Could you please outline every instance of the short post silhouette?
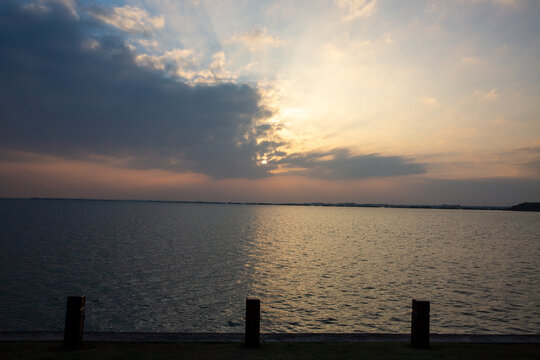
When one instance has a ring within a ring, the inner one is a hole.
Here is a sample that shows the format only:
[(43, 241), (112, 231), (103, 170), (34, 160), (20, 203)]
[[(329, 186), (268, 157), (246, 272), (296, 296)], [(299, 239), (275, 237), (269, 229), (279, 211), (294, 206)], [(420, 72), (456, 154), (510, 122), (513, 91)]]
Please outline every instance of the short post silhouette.
[(245, 345), (248, 347), (259, 347), (260, 343), (260, 299), (248, 298), (246, 300), (246, 308), (245, 331)]
[(64, 336), (64, 348), (76, 349), (82, 346), (85, 311), (85, 296), (68, 296), (67, 299)]
[(430, 341), (429, 337), (430, 333), (429, 325), (430, 319), (430, 301), (421, 301), (413, 299), (412, 302), (412, 311), (411, 334), (411, 346), (415, 348), (429, 348), (430, 344), (429, 341)]

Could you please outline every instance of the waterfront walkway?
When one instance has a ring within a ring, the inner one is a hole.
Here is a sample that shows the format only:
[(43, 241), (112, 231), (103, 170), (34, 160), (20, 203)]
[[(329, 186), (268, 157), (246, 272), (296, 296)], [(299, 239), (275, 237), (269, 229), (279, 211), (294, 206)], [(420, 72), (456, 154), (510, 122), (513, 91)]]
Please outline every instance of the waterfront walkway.
[(85, 342), (82, 348), (74, 351), (64, 350), (61, 341), (31, 342), (0, 342), (0, 359), (11, 359), (119, 359), (142, 359), (146, 360), (157, 359), (164, 360), (171, 359), (210, 359), (214, 360), (227, 359), (347, 359), (422, 359), (426, 360), (437, 359), (499, 360), (504, 359), (523, 360), (527, 359), (535, 360), (540, 358), (540, 344), (510, 344), (432, 343), (430, 349), (413, 349), (406, 342), (284, 342), (262, 343), (260, 348), (245, 348), (242, 343), (188, 342)]
[[(166, 343), (173, 342), (238, 343), (244, 341), (244, 333), (166, 333), (144, 332), (99, 332), (85, 331), (84, 336), (84, 341), (89, 342), (155, 342)], [(410, 334), (360, 333), (261, 333), (261, 343), (286, 342), (313, 342), (336, 343), (361, 342), (410, 342)], [(540, 335), (479, 335), (457, 334), (430, 334), (430, 343), (462, 343), (505, 344), (540, 344)], [(63, 341), (64, 332), (36, 331), (26, 332), (0, 332), (0, 342), (22, 342)]]
[(540, 359), (540, 335), (442, 335), (432, 334), (430, 338), (431, 344), (430, 349), (414, 349), (410, 347), (410, 335), (402, 334), (261, 334), (261, 346), (257, 348), (247, 348), (243, 345), (244, 333), (227, 334), (206, 333), (202, 334), (184, 333), (137, 333), (107, 332), (85, 332), (83, 345), (80, 349), (72, 351), (63, 349), (63, 332), (0, 332), (0, 359), (7, 359), (193, 359), (365, 359), (494, 359)]

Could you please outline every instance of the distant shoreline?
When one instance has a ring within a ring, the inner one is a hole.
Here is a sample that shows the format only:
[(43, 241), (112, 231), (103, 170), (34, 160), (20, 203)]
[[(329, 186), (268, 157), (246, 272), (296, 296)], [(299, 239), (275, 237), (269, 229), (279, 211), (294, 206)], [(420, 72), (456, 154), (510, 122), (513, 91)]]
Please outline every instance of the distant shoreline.
[(1, 199), (42, 200), (79, 201), (125, 202), (163, 203), (198, 204), (231, 205), (250, 205), (273, 206), (310, 206), (333, 207), (351, 207), (374, 208), (398, 208), (421, 209), (439, 209), (462, 210), (494, 210), (525, 211), (540, 211), (540, 203), (532, 202), (527, 202), (512, 206), (466, 205), (457, 204), (453, 205), (448, 204), (432, 205), (389, 204), (383, 203), (356, 203), (352, 202), (340, 203), (310, 202), (305, 203), (281, 202), (250, 202), (204, 201), (170, 200), (140, 200), (118, 199), (99, 199), (77, 198), (30, 197), (32, 198), (3, 198)]

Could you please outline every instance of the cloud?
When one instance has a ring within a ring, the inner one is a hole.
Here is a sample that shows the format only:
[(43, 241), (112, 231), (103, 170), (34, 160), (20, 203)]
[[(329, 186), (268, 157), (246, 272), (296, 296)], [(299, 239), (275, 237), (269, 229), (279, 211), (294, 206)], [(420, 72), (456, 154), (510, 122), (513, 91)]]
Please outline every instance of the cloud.
[(395, 178), (334, 181), (322, 179), (313, 179), (297, 176), (279, 176), (253, 180), (249, 179), (217, 180), (208, 179), (204, 175), (179, 173), (159, 169), (145, 170), (119, 168), (109, 163), (93, 163), (49, 157), (45, 159), (28, 156), (22, 162), (0, 158), (0, 197), (51, 197), (180, 200), (279, 202), (340, 202), (414, 204), (510, 205), (526, 201), (540, 201), (540, 184), (537, 178), (485, 178), (470, 180), (431, 179), (417, 176)]
[(257, 51), (263, 48), (268, 46), (275, 47), (281, 46), (286, 44), (286, 42), (276, 37), (269, 34), (266, 29), (261, 29), (255, 28), (246, 33), (238, 34), (233, 35), (228, 41), (228, 43), (238, 43), (242, 44), (247, 47), (251, 51)]
[(537, 179), (504, 177), (468, 179), (426, 179), (419, 182), (408, 190), (412, 193), (416, 194), (416, 198), (429, 197), (428, 201), (433, 204), (454, 204), (458, 203), (470, 205), (513, 205), (527, 201), (538, 201), (540, 198), (540, 187)]
[(485, 61), (480, 58), (473, 56), (469, 56), (461, 59), (461, 64), (466, 65), (464, 66), (479, 67), (485, 65)]
[(472, 3), (477, 3), (488, 2), (492, 4), (497, 5), (504, 7), (511, 8), (509, 7), (515, 8), (519, 6), (521, 2), (521, 0), (468, 0)]
[[(16, 1), (6, 1), (0, 7), (0, 143), (0, 153), (24, 153), (75, 161), (113, 164), (121, 168), (204, 174), (215, 179), (243, 178), (252, 179), (270, 177), (280, 168), (287, 173), (326, 179), (354, 179), (425, 173), (424, 166), (398, 156), (353, 155), (346, 149), (306, 153), (286, 153), (287, 142), (279, 136), (280, 125), (268, 121), (272, 113), (262, 105), (261, 93), (254, 87), (229, 81), (199, 84), (207, 79), (222, 79), (227, 76), (225, 53), (219, 51), (213, 55), (207, 70), (211, 75), (203, 76), (198, 55), (190, 50), (173, 50), (154, 56), (137, 54), (126, 43), (125, 39), (111, 33), (103, 23), (87, 16), (74, 17), (70, 9), (60, 2), (47, 3), (47, 12), (37, 12), (23, 7)], [(175, 76), (164, 76), (166, 72)]]
[(159, 43), (155, 39), (151, 40), (147, 39), (138, 39), (138, 44), (147, 49), (156, 49), (159, 47)]
[(392, 44), (396, 41), (395, 40), (392, 36), (391, 34), (387, 33), (385, 34), (384, 35), (384, 42), (388, 44)]
[(226, 56), (224, 51), (219, 51), (212, 56), (212, 61), (209, 67), (210, 72), (212, 73), (213, 77), (216, 81), (229, 80), (233, 80), (238, 77), (230, 71), (226, 69)]
[(201, 60), (201, 56), (190, 49), (172, 49), (164, 52), (158, 55), (152, 54), (139, 54), (135, 56), (135, 62), (140, 65), (154, 69), (164, 71), (167, 75), (181, 79), (186, 82), (194, 84), (214, 84), (220, 82), (229, 82), (236, 79), (236, 75), (226, 69), (226, 56), (223, 51), (219, 51), (212, 56), (212, 60), (208, 67), (204, 67)]
[(435, 105), (439, 105), (439, 101), (433, 97), (428, 96), (424, 96), (419, 99), (424, 103), (428, 105), (435, 106)]
[(188, 80), (192, 80), (198, 75), (198, 71), (200, 60), (193, 50), (187, 49), (175, 49), (166, 51), (159, 55), (147, 54), (139, 54), (135, 56), (135, 62), (141, 65), (166, 72), (169, 76), (174, 76)]
[(322, 152), (313, 152), (292, 154), (283, 159), (276, 162), (279, 165), (291, 169), (288, 173), (307, 176), (312, 178), (333, 179), (361, 179), (375, 177), (385, 177), (421, 174), (426, 172), (425, 165), (411, 162), (408, 159), (397, 156), (382, 156), (377, 154), (357, 155), (352, 155), (348, 149), (337, 148), (330, 151)]
[(508, 7), (516, 7), (520, 5), (520, 0), (493, 0), (493, 3), (503, 6)]
[(371, 16), (374, 14), (377, 8), (377, 0), (334, 0), (334, 2), (339, 8), (344, 10), (347, 14), (343, 17), (343, 21), (351, 21), (359, 18), (363, 18)]
[[(137, 65), (135, 56), (122, 39), (106, 33), (95, 21), (79, 20), (70, 15), (69, 9), (59, 4), (52, 4), (48, 12), (38, 14), (21, 8), (15, 0), (2, 6), (0, 12), (0, 76), (0, 141), (2, 149), (8, 149), (82, 159), (97, 155), (129, 159), (128, 166), (140, 168), (155, 168), (203, 173), (216, 178), (246, 177), (251, 178), (266, 176), (271, 166), (262, 167), (257, 165), (257, 155), (271, 153), (280, 144), (260, 141), (273, 129), (259, 125), (271, 113), (259, 104), (260, 96), (255, 88), (243, 84), (191, 85), (165, 77), (160, 72)], [(220, 58), (215, 58), (216, 68), (220, 66)], [(89, 36), (96, 33), (104, 35), (98, 37)]]
[(498, 96), (497, 89), (493, 88), (491, 91), (487, 92), (479, 90), (475, 91), (474, 95), (483, 99), (488, 100), (494, 100), (498, 98)]
[(75, 0), (38, 0), (33, 3), (30, 3), (22, 6), (24, 10), (30, 11), (36, 13), (48, 13), (51, 9), (50, 5), (60, 4), (67, 8), (75, 18), (78, 18), (77, 8)]
[(137, 33), (148, 34), (152, 33), (156, 30), (162, 29), (165, 25), (165, 20), (163, 16), (151, 16), (143, 9), (127, 5), (123, 7), (115, 7), (109, 8), (107, 7), (95, 5), (89, 8), (88, 13), (107, 24), (111, 25), (123, 31), (130, 33)]
[(517, 148), (510, 151), (505, 152), (498, 154), (498, 157), (504, 161), (505, 161), (519, 167), (524, 170), (525, 174), (533, 177), (540, 178), (540, 146), (529, 147)]

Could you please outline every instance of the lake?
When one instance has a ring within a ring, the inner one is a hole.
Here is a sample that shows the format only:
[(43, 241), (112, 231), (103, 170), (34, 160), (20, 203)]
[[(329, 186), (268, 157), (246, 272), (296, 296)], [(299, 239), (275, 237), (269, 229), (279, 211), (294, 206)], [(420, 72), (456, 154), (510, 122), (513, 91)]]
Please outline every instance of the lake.
[(540, 334), (540, 213), (460, 210), (365, 208), (165, 203), (113, 201), (2, 199), (0, 203), (0, 330), (63, 330), (67, 295), (87, 295), (85, 330), (102, 331), (243, 332), (246, 295), (261, 298), (261, 332), (362, 332), (409, 333), (412, 298), (431, 301), (431, 330), (435, 333), (518, 334)]

